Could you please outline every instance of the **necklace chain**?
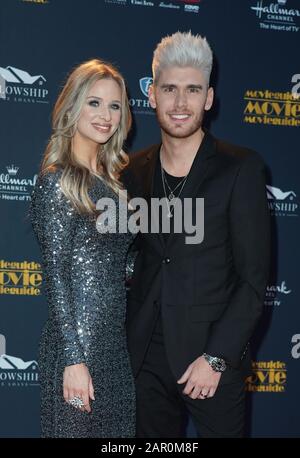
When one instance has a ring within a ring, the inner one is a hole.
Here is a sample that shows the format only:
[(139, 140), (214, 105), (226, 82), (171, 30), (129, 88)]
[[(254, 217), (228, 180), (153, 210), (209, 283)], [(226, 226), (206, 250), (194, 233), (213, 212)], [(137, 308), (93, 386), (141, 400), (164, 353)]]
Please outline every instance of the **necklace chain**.
[[(173, 205), (171, 210), (170, 202), (174, 199), (178, 200), (187, 180), (189, 173), (184, 177), (182, 179), (175, 187), (173, 190), (172, 190), (167, 181), (163, 167), (161, 157), (160, 158), (161, 173), (163, 188), (167, 204), (168, 210), (167, 217), (172, 219), (174, 207)], [(177, 197), (173, 194), (176, 190), (181, 184)], [(166, 185), (170, 191), (168, 195), (167, 196)]]
[(168, 182), (166, 177), (166, 173), (164, 169), (163, 170), (163, 175), (165, 183), (166, 184), (168, 188), (170, 193), (169, 192), (168, 198), (170, 202), (175, 196), (175, 194), (174, 194), (177, 188), (186, 180), (186, 176), (182, 178), (179, 182), (175, 187), (173, 190), (171, 188)]

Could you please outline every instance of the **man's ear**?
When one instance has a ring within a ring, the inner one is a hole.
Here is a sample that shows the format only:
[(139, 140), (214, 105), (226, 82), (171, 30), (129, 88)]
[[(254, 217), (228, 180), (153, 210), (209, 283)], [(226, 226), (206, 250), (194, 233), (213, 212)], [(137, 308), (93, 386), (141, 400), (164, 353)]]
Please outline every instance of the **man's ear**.
[(207, 95), (204, 109), (207, 111), (211, 109), (213, 103), (214, 97), (214, 91), (212, 87), (209, 87), (207, 93)]
[(148, 91), (148, 95), (150, 106), (154, 109), (156, 109), (156, 102), (155, 93), (155, 89), (153, 84), (152, 83), (149, 87)]

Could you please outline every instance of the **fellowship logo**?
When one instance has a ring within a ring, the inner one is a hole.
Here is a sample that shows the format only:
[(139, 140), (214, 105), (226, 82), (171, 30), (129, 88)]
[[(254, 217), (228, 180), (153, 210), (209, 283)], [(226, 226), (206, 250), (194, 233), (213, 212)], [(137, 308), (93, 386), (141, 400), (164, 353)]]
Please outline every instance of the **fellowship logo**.
[(42, 103), (49, 104), (48, 95), (48, 90), (45, 84), (47, 79), (41, 74), (35, 75), (30, 75), (27, 71), (10, 66), (5, 67), (0, 67), (0, 89), (1, 99), (4, 101), (20, 103)]
[(0, 259), (0, 294), (20, 296), (38, 296), (41, 294), (42, 280), (42, 273), (41, 264), (33, 261), (7, 261), (3, 259)]
[[(277, 2), (266, 2), (262, 0), (258, 0), (254, 6), (253, 4), (250, 8), (255, 14), (259, 22), (260, 29), (267, 30), (289, 32), (298, 32), (300, 27), (300, 10), (297, 8), (293, 8), (289, 6), (292, 2), (285, 0), (277, 0)], [(298, 2), (293, 3), (298, 6), (297, 4)]]
[(281, 361), (252, 361), (252, 368), (253, 374), (246, 379), (246, 391), (251, 392), (260, 392), (265, 393), (269, 392), (274, 393), (281, 393), (285, 391), (285, 387), (287, 379), (287, 372), (286, 363)]
[(294, 93), (290, 91), (286, 92), (275, 92), (267, 89), (261, 90), (252, 90), (250, 89), (245, 91), (244, 98), (244, 117), (243, 121), (248, 124), (258, 124), (275, 126), (300, 127), (300, 100), (295, 97)]
[(35, 174), (32, 178), (18, 176), (19, 171), (19, 167), (13, 164), (6, 166), (6, 170), (2, 171), (0, 174), (0, 200), (18, 201), (25, 202), (31, 200), (31, 194), (36, 183), (37, 177), (39, 175)]
[(266, 306), (273, 307), (277, 307), (282, 305), (282, 301), (285, 296), (291, 294), (292, 290), (288, 288), (285, 281), (282, 281), (281, 284), (277, 285), (268, 285), (266, 291), (265, 299), (264, 304)]
[(280, 216), (284, 217), (293, 216), (298, 216), (298, 203), (296, 199), (296, 193), (292, 190), (284, 191), (279, 188), (267, 185), (267, 195), (269, 208), (272, 216)]
[(145, 77), (140, 78), (139, 82), (139, 86), (140, 94), (137, 95), (137, 97), (131, 98), (129, 99), (129, 103), (132, 109), (133, 113), (137, 114), (150, 115), (155, 115), (155, 111), (151, 108), (148, 97), (148, 91), (150, 86), (153, 82), (153, 78), (148, 76), (147, 76)]
[(17, 387), (39, 386), (38, 365), (35, 360), (25, 361), (19, 357), (14, 356), (6, 354), (6, 340), (4, 335), (0, 335), (0, 386)]

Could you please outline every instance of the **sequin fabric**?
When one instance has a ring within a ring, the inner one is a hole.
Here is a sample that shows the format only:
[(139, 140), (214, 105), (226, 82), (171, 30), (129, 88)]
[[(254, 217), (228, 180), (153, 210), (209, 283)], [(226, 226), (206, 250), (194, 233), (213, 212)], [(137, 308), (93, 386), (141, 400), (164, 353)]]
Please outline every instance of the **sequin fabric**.
[[(39, 176), (33, 192), (30, 208), (31, 221), (41, 249), (42, 254), (46, 296), (49, 308), (49, 315), (43, 331), (40, 343), (39, 358), (41, 394), (42, 437), (135, 437), (135, 391), (126, 342), (125, 322), (126, 302), (125, 275), (126, 254), (134, 236), (128, 233), (101, 234), (96, 229), (96, 218), (78, 215), (61, 191), (60, 182), (61, 171), (52, 172)], [(65, 366), (81, 362), (86, 363), (92, 377), (95, 393), (95, 401), (91, 401), (92, 413), (81, 412), (68, 404), (63, 400), (63, 371)], [(110, 197), (118, 204), (118, 198), (110, 188), (98, 178), (94, 178), (89, 194), (94, 203), (101, 197)]]

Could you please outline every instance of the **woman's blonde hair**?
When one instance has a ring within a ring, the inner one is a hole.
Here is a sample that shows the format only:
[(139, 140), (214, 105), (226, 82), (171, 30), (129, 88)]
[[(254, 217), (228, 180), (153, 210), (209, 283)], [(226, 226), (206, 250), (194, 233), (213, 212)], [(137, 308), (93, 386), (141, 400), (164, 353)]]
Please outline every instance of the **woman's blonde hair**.
[[(53, 133), (46, 148), (41, 168), (43, 172), (55, 170), (60, 166), (63, 170), (60, 183), (63, 192), (78, 212), (82, 214), (95, 214), (95, 205), (91, 200), (88, 193), (92, 177), (96, 176), (106, 182), (115, 193), (122, 192), (122, 186), (119, 180), (120, 173), (128, 162), (128, 157), (122, 149), (124, 141), (131, 126), (131, 116), (124, 79), (115, 67), (110, 64), (97, 59), (93, 59), (83, 63), (75, 68), (70, 74), (55, 104), (52, 116), (52, 123)], [(97, 81), (103, 79), (111, 79), (117, 82), (121, 90), (121, 115), (120, 124), (115, 132), (106, 144), (99, 144), (97, 159), (97, 172), (92, 172), (76, 158), (72, 146), (72, 138), (75, 132), (77, 123), (91, 86)]]

